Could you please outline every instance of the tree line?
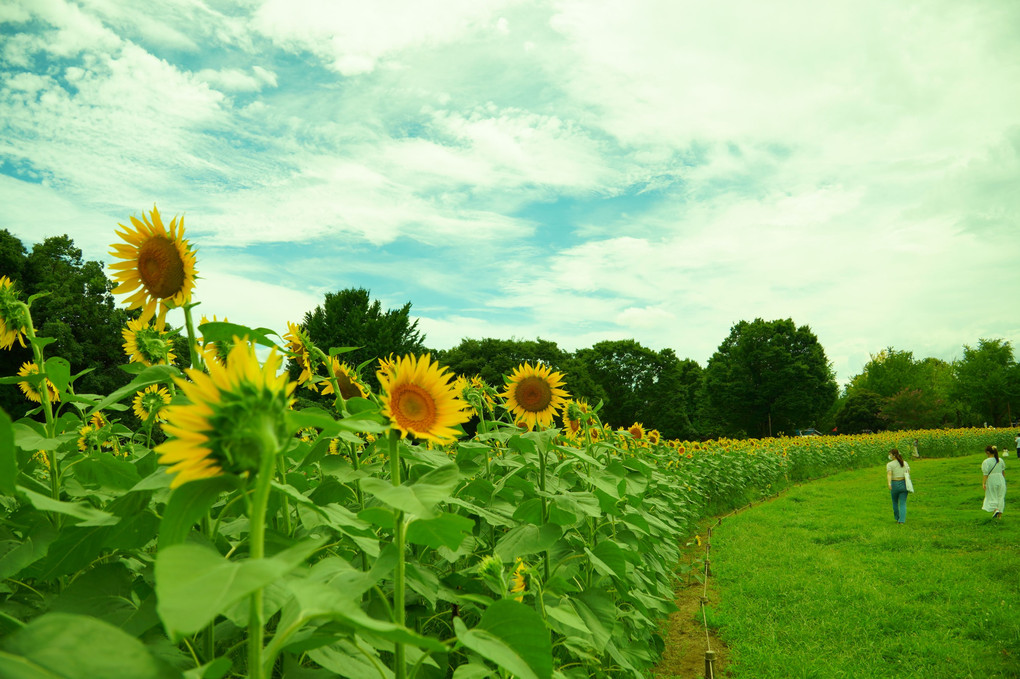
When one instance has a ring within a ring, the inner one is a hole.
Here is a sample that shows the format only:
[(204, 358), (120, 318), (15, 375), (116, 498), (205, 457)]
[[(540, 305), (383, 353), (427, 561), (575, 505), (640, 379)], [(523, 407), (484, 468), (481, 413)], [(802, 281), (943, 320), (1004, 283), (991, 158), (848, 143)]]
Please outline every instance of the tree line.
[[(654, 350), (633, 339), (604, 341), (571, 352), (546, 339), (464, 338), (456, 347), (431, 351), (408, 302), (398, 309), (386, 309), (363, 287), (327, 293), (322, 304), (304, 315), (300, 323), (311, 340), (323, 348), (353, 347), (340, 357), (353, 367), (361, 366), (364, 380), (377, 389), (372, 361), (383, 356), (429, 352), (458, 375), (479, 376), (493, 386), (502, 387), (502, 378), (522, 362), (543, 363), (565, 374), (569, 393), (593, 406), (602, 402), (601, 419), (620, 428), (638, 422), (668, 438), (691, 440), (722, 437), (760, 437), (793, 433), (806, 427), (836, 433), (956, 426), (1007, 425), (1015, 419), (1020, 398), (1020, 366), (1016, 363), (1010, 341), (983, 338), (953, 363), (934, 358), (915, 359), (911, 352), (889, 348), (880, 351), (840, 390), (823, 347), (808, 325), (797, 326), (791, 319), (739, 321), (704, 366), (669, 349)], [(33, 315), (40, 334), (56, 338), (54, 353), (70, 359), (74, 370), (93, 369), (78, 385), (96, 393), (107, 393), (126, 383), (130, 376), (117, 367), (125, 362), (120, 332), (131, 315), (116, 305), (100, 261), (85, 261), (68, 236), (51, 237), (27, 250), (19, 239), (0, 229), (0, 274), (15, 280), (24, 296), (47, 292), (33, 302)], [(2, 375), (13, 375), (31, 353), (18, 347), (0, 354)], [(18, 418), (26, 409), (16, 389), (0, 389), (0, 407)], [(310, 391), (301, 392), (301, 403), (310, 404), (322, 398)], [(188, 356), (183, 345), (177, 356)]]

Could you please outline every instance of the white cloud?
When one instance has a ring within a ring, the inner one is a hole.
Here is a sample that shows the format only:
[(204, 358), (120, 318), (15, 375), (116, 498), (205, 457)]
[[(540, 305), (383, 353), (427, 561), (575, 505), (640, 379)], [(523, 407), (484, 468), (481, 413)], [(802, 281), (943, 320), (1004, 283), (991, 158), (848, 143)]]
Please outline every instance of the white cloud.
[(228, 92), (252, 92), (261, 90), (264, 86), (277, 87), (277, 76), (273, 72), (255, 65), (250, 74), (238, 69), (203, 69), (195, 73), (195, 79), (204, 82), (216, 89)]
[(455, 0), (427, 3), (408, 3), (397, 0), (381, 0), (370, 3), (339, 3), (328, 0), (267, 0), (255, 13), (255, 27), (287, 50), (308, 50), (323, 59), (326, 65), (345, 76), (354, 76), (372, 72), (381, 58), (412, 47), (452, 41), (480, 25), (488, 25), (492, 20), (493, 13), (506, 3), (502, 1)]
[(211, 319), (214, 313), (221, 322), (225, 317), (231, 322), (251, 327), (262, 327), (270, 329), (282, 335), (287, 329), (287, 322), (300, 322), (306, 312), (313, 310), (322, 301), (319, 295), (294, 289), (248, 276), (237, 275), (228, 262), (201, 262), (199, 269), (201, 279), (196, 282), (194, 301), (201, 302), (195, 311), (196, 316), (204, 315)]

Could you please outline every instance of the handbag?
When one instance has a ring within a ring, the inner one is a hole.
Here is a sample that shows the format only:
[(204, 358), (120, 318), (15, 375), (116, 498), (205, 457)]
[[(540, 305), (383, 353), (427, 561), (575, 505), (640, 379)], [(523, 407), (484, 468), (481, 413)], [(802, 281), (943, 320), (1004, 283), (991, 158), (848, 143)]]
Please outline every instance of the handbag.
[(914, 493), (914, 488), (909, 473), (905, 473), (904, 478), (906, 491), (909, 493)]

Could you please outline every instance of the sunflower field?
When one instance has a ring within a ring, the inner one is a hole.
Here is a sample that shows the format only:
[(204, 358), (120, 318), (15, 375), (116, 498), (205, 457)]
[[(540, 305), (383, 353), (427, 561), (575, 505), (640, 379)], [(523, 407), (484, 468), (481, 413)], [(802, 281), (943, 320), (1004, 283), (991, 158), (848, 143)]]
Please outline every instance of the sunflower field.
[[(30, 299), (20, 299), (16, 282), (0, 277), (0, 347), (28, 343), (35, 358), (1, 383), (21, 390), (33, 408), (16, 421), (0, 410), (0, 678), (38, 679), (279, 677), (432, 678), (645, 676), (663, 649), (658, 627), (672, 610), (680, 547), (700, 518), (772, 495), (793, 482), (882, 462), (891, 446), (909, 451), (914, 440), (925, 457), (970, 453), (992, 443), (1005, 447), (1013, 441), (1008, 430), (915, 431), (873, 435), (696, 442), (668, 441), (637, 423), (623, 431), (602, 426), (598, 405), (570, 400), (564, 376), (541, 365), (521, 364), (497, 389), (475, 377), (453, 375), (426, 356), (385, 356), (374, 365), (348, 366), (344, 348), (316, 347), (295, 323), (284, 334), (225, 322), (192, 320), (196, 257), (177, 218), (166, 226), (156, 209), (118, 232), (115, 292), (141, 314), (122, 330), (130, 384), (108, 395), (76, 393), (74, 365), (45, 351), (52, 340), (35, 335)], [(189, 339), (190, 369), (174, 368), (168, 313), (180, 314)], [(332, 408), (294, 410), (295, 393), (305, 389), (332, 396)], [(382, 387), (375, 394), (361, 378), (372, 369)], [(283, 369), (285, 357), (301, 367), (295, 383)]]

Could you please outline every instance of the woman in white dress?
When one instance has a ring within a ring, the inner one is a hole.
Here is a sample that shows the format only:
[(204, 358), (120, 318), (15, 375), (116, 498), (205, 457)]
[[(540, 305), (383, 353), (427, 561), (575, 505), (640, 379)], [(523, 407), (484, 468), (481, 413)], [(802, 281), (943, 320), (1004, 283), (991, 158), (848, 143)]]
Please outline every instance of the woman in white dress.
[(987, 446), (986, 451), (986, 460), (982, 461), (983, 486), (985, 493), (982, 509), (987, 512), (993, 512), (993, 518), (1000, 518), (1004, 509), (1004, 502), (1006, 490), (1006, 485), (1003, 473), (1005, 466), (1005, 461), (999, 458), (997, 446)]

